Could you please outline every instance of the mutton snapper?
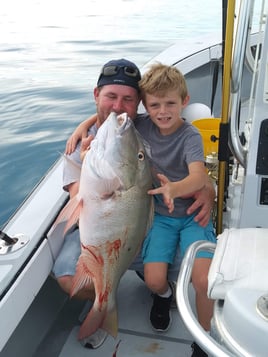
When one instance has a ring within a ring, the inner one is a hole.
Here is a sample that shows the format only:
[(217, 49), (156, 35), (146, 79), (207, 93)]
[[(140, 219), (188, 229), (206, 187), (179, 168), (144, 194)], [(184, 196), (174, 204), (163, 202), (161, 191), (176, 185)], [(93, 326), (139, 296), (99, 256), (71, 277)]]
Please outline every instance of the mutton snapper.
[(112, 112), (99, 129), (82, 163), (79, 193), (64, 209), (72, 212), (72, 217), (69, 221), (68, 227), (79, 217), (79, 225), (81, 245), (81, 254), (78, 261), (71, 296), (92, 281), (94, 285), (96, 297), (92, 308), (81, 326), (78, 337), (80, 339), (90, 336), (100, 327), (107, 331), (112, 336), (117, 337), (118, 326), (116, 300), (117, 288), (121, 277), (127, 269), (139, 251), (144, 238), (151, 223), (153, 212), (153, 204), (152, 197), (146, 193), (152, 186), (151, 170), (142, 140), (135, 128), (132, 121), (126, 114), (117, 115)]

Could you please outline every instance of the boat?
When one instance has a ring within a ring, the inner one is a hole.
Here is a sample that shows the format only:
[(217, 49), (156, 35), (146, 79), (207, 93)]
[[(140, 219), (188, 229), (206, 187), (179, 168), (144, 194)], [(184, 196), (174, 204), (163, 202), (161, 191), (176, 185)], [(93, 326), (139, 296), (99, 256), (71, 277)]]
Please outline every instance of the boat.
[[(199, 242), (192, 245), (183, 260), (177, 282), (177, 307), (172, 310), (172, 327), (165, 333), (152, 332), (148, 316), (152, 300), (151, 293), (135, 271), (128, 270), (121, 279), (118, 292), (119, 333), (116, 339), (109, 336), (103, 345), (95, 350), (84, 349), (75, 337), (82, 318), (89, 307), (87, 303), (69, 298), (59, 287), (50, 271), (61, 247), (64, 226), (57, 226), (59, 239), (51, 238), (50, 230), (60, 211), (68, 201), (68, 194), (61, 189), (63, 158), (59, 158), (0, 231), (0, 357), (22, 357), (125, 356), (191, 356), (191, 345), (194, 339), (210, 356), (266, 356), (268, 348), (268, 288), (267, 284), (268, 198), (268, 44), (267, 1), (242, 0), (223, 2), (223, 37), (212, 34), (209, 38), (202, 38), (187, 44), (180, 41), (169, 47), (147, 63), (141, 70), (145, 71), (148, 65), (157, 61), (178, 67), (185, 75), (191, 97), (191, 104), (185, 109), (184, 117), (198, 127), (203, 138), (208, 172), (214, 182), (217, 193), (213, 218), (220, 245)], [(209, 277), (209, 294), (216, 300), (210, 335), (205, 333), (197, 322), (194, 307), (194, 294), (190, 280), (192, 266), (195, 255), (202, 248), (215, 253)], [(230, 282), (225, 269), (234, 276)], [(253, 22), (257, 20), (257, 31), (253, 31)]]

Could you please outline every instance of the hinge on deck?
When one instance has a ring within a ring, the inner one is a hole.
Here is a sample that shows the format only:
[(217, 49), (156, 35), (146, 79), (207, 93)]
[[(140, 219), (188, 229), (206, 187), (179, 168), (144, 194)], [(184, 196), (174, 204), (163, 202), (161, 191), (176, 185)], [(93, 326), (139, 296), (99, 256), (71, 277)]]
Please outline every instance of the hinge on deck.
[(10, 253), (22, 248), (28, 243), (29, 239), (30, 238), (23, 234), (16, 234), (15, 236), (11, 237), (9, 235), (2, 231), (0, 231), (0, 255), (2, 255)]

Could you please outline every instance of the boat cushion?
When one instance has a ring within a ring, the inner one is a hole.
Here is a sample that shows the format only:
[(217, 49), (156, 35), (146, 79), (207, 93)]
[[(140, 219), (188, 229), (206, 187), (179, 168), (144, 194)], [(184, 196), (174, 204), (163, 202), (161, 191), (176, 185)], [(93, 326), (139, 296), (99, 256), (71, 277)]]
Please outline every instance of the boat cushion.
[(226, 292), (235, 286), (244, 287), (255, 290), (268, 291), (268, 281), (267, 277), (268, 265), (268, 229), (262, 228), (246, 228), (236, 229), (225, 229), (223, 233), (218, 236), (218, 241), (210, 269), (208, 279), (208, 296), (213, 299), (224, 299)]

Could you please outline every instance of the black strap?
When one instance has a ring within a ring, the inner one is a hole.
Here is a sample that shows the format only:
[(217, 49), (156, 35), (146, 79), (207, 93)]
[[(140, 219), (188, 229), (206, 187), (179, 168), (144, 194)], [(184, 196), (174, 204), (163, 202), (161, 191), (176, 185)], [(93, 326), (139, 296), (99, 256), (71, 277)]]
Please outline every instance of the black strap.
[(17, 239), (15, 239), (9, 236), (5, 233), (2, 231), (0, 231), (0, 239), (4, 240), (8, 245), (12, 245), (16, 243), (17, 241)]

